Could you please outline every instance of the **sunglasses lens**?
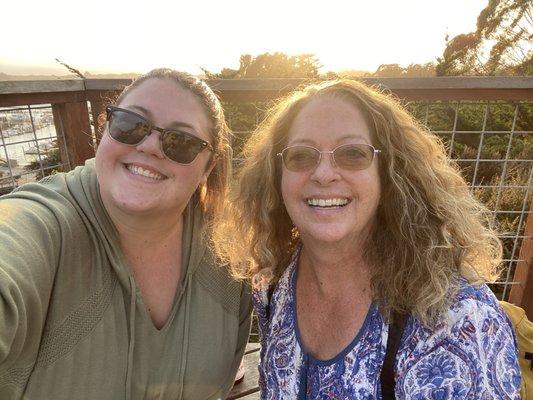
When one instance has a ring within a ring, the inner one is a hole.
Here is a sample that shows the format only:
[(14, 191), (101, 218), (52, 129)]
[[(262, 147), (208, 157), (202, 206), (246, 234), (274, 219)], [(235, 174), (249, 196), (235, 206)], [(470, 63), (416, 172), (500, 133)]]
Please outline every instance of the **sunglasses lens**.
[(176, 131), (167, 131), (162, 140), (162, 147), (163, 151), (168, 158), (176, 162), (183, 164), (188, 164), (192, 162), (200, 152), (204, 150), (205, 146), (203, 141), (187, 133)]
[[(140, 143), (146, 136), (150, 134), (151, 127), (149, 123), (143, 118), (127, 111), (111, 106), (107, 108), (108, 129), (111, 137), (119, 142), (129, 145), (135, 145)], [(185, 164), (189, 164), (194, 161), (197, 155), (207, 147), (207, 142), (185, 132), (164, 129), (153, 127), (162, 132), (162, 149), (167, 158), (178, 163)]]
[(374, 148), (365, 144), (349, 144), (338, 147), (334, 152), (334, 156), (335, 162), (339, 167), (350, 170), (358, 170), (367, 168), (372, 162), (374, 154)]
[(141, 118), (133, 114), (121, 110), (113, 109), (108, 114), (108, 123), (109, 121), (108, 130), (112, 138), (122, 143), (133, 145), (139, 143), (149, 132), (149, 125)]
[(320, 154), (317, 150), (310, 147), (302, 146), (292, 146), (294, 147), (286, 148), (282, 153), (283, 161), (285, 166), (288, 170), (295, 171), (304, 171), (312, 168), (317, 165), (320, 155)]

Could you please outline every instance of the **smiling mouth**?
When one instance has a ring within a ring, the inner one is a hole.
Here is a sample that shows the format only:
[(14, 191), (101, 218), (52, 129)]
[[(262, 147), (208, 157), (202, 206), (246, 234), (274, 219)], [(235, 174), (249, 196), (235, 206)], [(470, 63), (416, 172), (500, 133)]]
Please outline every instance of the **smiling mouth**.
[(306, 200), (308, 206), (316, 208), (337, 208), (344, 207), (352, 201), (347, 198), (336, 198), (322, 199), (310, 198)]
[(159, 181), (167, 178), (167, 177), (161, 174), (141, 167), (136, 165), (129, 164), (125, 164), (125, 168), (132, 174), (149, 178), (153, 180)]

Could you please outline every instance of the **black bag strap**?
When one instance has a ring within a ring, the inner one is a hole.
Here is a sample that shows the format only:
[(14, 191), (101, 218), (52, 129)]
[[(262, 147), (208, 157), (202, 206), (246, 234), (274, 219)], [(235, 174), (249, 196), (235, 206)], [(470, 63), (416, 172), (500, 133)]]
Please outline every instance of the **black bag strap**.
[(386, 351), (380, 378), (381, 384), (382, 400), (395, 400), (395, 394), (394, 364), (407, 319), (405, 314), (392, 313), (392, 321), (389, 328)]
[(530, 360), (531, 361), (530, 366), (530, 370), (533, 371), (533, 353), (531, 352), (525, 352), (525, 358), (526, 360)]

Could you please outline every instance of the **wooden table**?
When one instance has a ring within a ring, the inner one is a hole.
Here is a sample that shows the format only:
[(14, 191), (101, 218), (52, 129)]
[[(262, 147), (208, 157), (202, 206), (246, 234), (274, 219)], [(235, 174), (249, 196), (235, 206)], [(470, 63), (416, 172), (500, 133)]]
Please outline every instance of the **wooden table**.
[(248, 400), (259, 400), (258, 374), (259, 352), (260, 347), (259, 343), (248, 343), (245, 353), (244, 360), (245, 375), (243, 380), (234, 386), (227, 398), (227, 400), (239, 399)]

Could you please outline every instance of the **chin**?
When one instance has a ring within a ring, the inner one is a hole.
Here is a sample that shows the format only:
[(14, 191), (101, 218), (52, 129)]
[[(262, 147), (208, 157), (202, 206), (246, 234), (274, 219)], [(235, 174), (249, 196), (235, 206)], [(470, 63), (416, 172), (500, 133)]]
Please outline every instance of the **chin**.
[(154, 199), (143, 198), (130, 193), (122, 192), (118, 193), (113, 193), (112, 200), (116, 207), (126, 212), (139, 213), (149, 211), (157, 206), (157, 202), (154, 201)]
[(313, 232), (309, 231), (301, 236), (303, 241), (307, 239), (317, 242), (321, 242), (330, 244), (343, 241), (352, 236), (344, 232), (323, 230)]

